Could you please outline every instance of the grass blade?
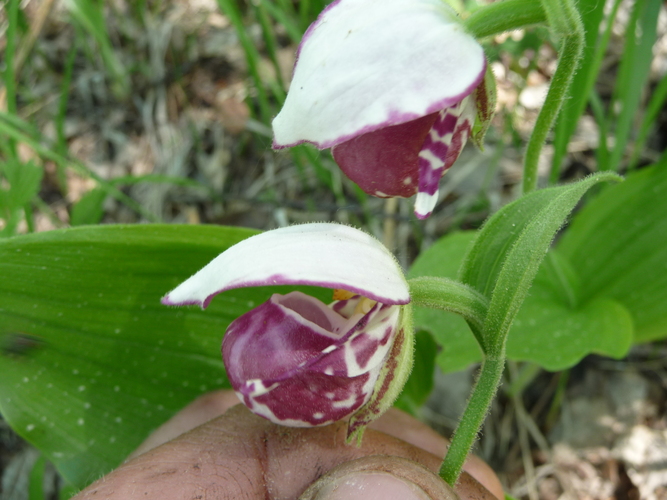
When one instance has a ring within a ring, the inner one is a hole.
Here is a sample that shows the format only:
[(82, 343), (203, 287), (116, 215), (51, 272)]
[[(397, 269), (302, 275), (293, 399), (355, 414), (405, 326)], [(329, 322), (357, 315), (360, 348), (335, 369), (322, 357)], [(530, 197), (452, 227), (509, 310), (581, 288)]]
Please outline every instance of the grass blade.
[(607, 139), (609, 132), (603, 104), (601, 99), (597, 92), (592, 91), (590, 97), (590, 102), (593, 115), (598, 127), (599, 135), (598, 146), (596, 150), (596, 158), (598, 166), (598, 170), (604, 171), (610, 169), (609, 164), (609, 151)]
[(664, 75), (653, 93), (647, 106), (638, 137), (635, 143), (631, 162), (628, 169), (634, 169), (637, 165), (639, 158), (648, 137), (648, 134), (663, 108), (667, 99), (667, 74)]
[(618, 80), (611, 110), (620, 107), (616, 123), (615, 138), (615, 144), (610, 157), (608, 167), (614, 170), (618, 170), (629, 139), (632, 125), (639, 109), (642, 92), (646, 85), (653, 56), (652, 49), (657, 37), (657, 24), (658, 16), (662, 2), (658, 0), (638, 0), (634, 5), (630, 21), (627, 28), (625, 49), (619, 70)]
[(553, 184), (557, 182), (560, 172), (562, 162), (567, 152), (567, 147), (569, 140), (576, 128), (578, 121), (585, 109), (588, 98), (597, 74), (593, 73), (594, 67), (591, 63), (596, 53), (596, 47), (598, 46), (599, 30), (603, 15), (604, 3), (598, 0), (580, 0), (578, 5), (585, 31), (585, 43), (579, 68), (572, 81), (572, 88), (579, 91), (571, 93), (570, 97), (564, 104), (559, 115), (555, 129), (554, 146), (554, 154), (550, 182)]
[(248, 66), (248, 70), (256, 90), (261, 119), (263, 123), (269, 124), (273, 115), (273, 110), (259, 72), (259, 66), (261, 57), (245, 27), (240, 9), (234, 0), (217, 0), (220, 9), (230, 20), (235, 29), (237, 35), (245, 53)]
[(129, 95), (130, 87), (130, 83), (128, 74), (114, 51), (106, 26), (105, 19), (105, 15), (103, 11), (105, 3), (91, 0), (66, 0), (65, 4), (73, 18), (93, 37), (99, 47), (101, 56), (105, 66), (111, 77), (114, 85), (112, 87), (114, 94), (123, 99)]

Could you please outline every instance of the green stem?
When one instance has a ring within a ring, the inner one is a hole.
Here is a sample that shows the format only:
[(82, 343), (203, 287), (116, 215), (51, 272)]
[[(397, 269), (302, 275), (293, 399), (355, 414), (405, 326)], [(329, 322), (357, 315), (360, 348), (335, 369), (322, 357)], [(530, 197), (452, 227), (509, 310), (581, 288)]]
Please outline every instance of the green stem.
[(458, 425), (449, 448), (439, 472), (440, 477), (452, 486), (456, 484), (464, 463), (475, 441), (487, 414), (501, 381), (505, 362), (504, 347), (498, 356), (488, 357), (482, 363), (477, 381), (472, 391), (471, 397)]
[(525, 152), (524, 168), (523, 191), (525, 195), (537, 187), (537, 174), (539, 157), (543, 146), (569, 90), (570, 84), (580, 61), (584, 45), (584, 29), (579, 15), (571, 0), (561, 0), (560, 8), (555, 8), (555, 4), (551, 4), (551, 11), (557, 11), (557, 13), (548, 11), (545, 6), (553, 0), (542, 0), (551, 25), (558, 34), (562, 34), (562, 40), (559, 61), (543, 106), (539, 114)]
[(476, 38), (482, 38), (513, 30), (534, 24), (546, 22), (546, 15), (539, 1), (531, 0), (505, 0), (501, 2), (492, 3), (479, 8), (463, 21), (466, 31)]
[(411, 298), (413, 305), (443, 310), (461, 315), (467, 320), (481, 347), (485, 352), (485, 346), (483, 342), (482, 330), (489, 302), (483, 295), (465, 284), (447, 278), (427, 277), (420, 277), (409, 280)]

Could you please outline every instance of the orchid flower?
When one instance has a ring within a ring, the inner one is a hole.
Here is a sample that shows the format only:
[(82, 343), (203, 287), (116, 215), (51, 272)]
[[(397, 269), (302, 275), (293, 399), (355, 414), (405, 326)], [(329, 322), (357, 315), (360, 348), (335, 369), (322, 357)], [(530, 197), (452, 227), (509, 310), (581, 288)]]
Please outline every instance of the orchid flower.
[(381, 197), (408, 197), (416, 194), (415, 211), (418, 218), (426, 218), (437, 204), (439, 180), (458, 157), (470, 135), (480, 145), (493, 110), (492, 77), (485, 80), (486, 61), (482, 48), (473, 37), (465, 33), (456, 15), (443, 0), (337, 0), (328, 6), (306, 32), (299, 47), (292, 81), (284, 106), (273, 122), (274, 148), (278, 149), (308, 142), (321, 149), (331, 147), (334, 158), (345, 174), (369, 194)]
[(278, 285), (311, 285), (336, 289), (333, 303), (328, 306), (314, 298), (297, 291), (284, 295), (273, 294), (270, 300), (233, 321), (228, 328), (222, 343), (222, 354), (230, 383), (242, 401), (251, 411), (276, 423), (291, 426), (320, 426), (352, 416), (348, 433), (354, 433), (390, 406), (400, 391), (411, 366), (411, 334), (408, 285), (400, 268), (391, 253), (376, 239), (359, 230), (339, 224), (319, 223), (293, 226), (265, 232), (242, 241), (231, 247), (163, 298), (164, 305), (198, 304), (205, 308), (216, 294), (239, 287)]

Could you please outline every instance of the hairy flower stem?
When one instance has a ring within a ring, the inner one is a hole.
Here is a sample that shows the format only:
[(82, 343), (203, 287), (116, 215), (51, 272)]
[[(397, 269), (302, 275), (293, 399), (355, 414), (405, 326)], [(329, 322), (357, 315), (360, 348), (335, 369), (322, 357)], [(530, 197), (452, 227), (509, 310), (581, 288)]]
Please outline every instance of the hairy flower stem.
[(553, 77), (543, 106), (539, 114), (525, 152), (524, 163), (523, 194), (529, 193), (537, 188), (537, 182), (538, 161), (543, 146), (564, 101), (567, 97), (571, 82), (581, 59), (584, 45), (584, 29), (578, 11), (571, 0), (561, 0), (557, 2), (550, 0), (542, 1), (551, 28), (556, 34), (561, 36), (561, 47), (558, 65)]
[[(572, 79), (581, 58), (584, 41), (584, 31), (582, 22), (573, 0), (542, 0), (538, 3), (533, 0), (505, 0), (481, 8), (463, 22), (467, 31), (477, 37), (483, 37), (537, 23), (547, 21), (551, 29), (561, 40), (560, 59), (543, 107), (540, 113), (526, 150), (524, 166), (524, 194), (534, 190), (537, 185), (537, 169), (540, 152), (553, 125), (564, 100), (567, 96)], [(475, 441), (501, 382), (505, 364), (505, 345), (510, 324), (492, 326), (485, 320), (482, 328), (475, 333), (485, 356), (469, 401), (452, 439), (451, 445), (440, 469), (440, 476), (452, 487), (456, 484), (464, 463)]]
[(462, 283), (447, 278), (425, 277), (420, 277), (409, 280), (411, 298), (414, 305), (452, 312), (464, 317), (480, 344), (485, 344), (482, 335), (483, 324), (488, 308), (488, 299), (472, 288)]
[(467, 32), (479, 39), (510, 31), (530, 25), (544, 23), (546, 19), (546, 14), (541, 4), (533, 0), (506, 0), (486, 5), (477, 9), (462, 22)]
[(453, 437), (452, 441), (439, 472), (440, 477), (452, 486), (456, 484), (464, 463), (476, 439), (500, 384), (505, 364), (505, 354), (503, 349), (498, 356), (487, 356), (481, 366), (478, 377), (470, 398)]

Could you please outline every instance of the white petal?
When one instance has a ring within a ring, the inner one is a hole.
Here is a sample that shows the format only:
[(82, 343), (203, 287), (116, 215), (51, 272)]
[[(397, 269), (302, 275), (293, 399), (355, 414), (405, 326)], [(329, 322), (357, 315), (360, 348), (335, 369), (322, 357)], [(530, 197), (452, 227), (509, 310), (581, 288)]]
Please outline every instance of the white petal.
[(423, 192), (418, 192), (415, 201), (415, 205), (414, 210), (416, 217), (423, 220), (429, 217), (433, 211), (437, 203), (438, 199), (438, 190), (435, 191), (437, 192), (430, 194)]
[(357, 135), (411, 120), (453, 105), (472, 92), (482, 79), (485, 68), (485, 58), (481, 47), (472, 36), (466, 34), (452, 11), (443, 0), (339, 0), (330, 5), (304, 35), (300, 49), (294, 75), (284, 107), (273, 122), (275, 136), (274, 147), (288, 147), (304, 141), (311, 142), (323, 149), (340, 143)]
[(242, 241), (221, 254), (202, 269), (163, 298), (162, 303), (169, 305), (200, 304), (205, 307), (215, 294), (235, 288), (284, 284), (321, 286), (331, 288), (343, 288), (386, 304), (405, 304), (410, 301), (408, 285), (398, 264), (391, 253), (376, 239), (361, 231), (344, 225), (328, 223), (317, 223), (292, 226), (265, 232)]

